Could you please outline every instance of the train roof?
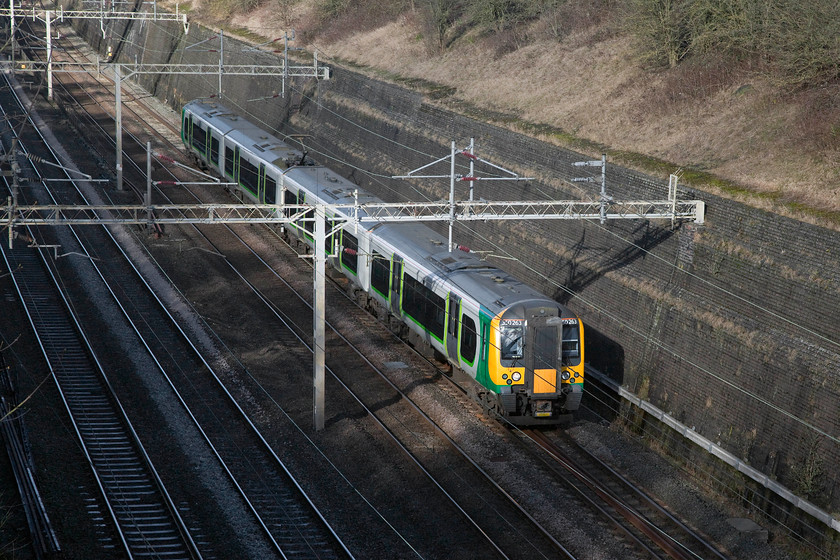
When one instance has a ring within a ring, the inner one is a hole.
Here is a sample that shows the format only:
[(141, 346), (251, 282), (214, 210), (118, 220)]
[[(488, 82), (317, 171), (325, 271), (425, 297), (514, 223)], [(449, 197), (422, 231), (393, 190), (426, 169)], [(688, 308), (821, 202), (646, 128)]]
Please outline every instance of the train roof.
[(229, 137), (243, 147), (266, 161), (283, 168), (287, 167), (289, 161), (300, 160), (301, 152), (246, 119), (239, 116), (223, 106), (210, 100), (195, 100), (185, 104), (184, 109), (210, 123), (224, 136)]
[[(352, 214), (352, 208), (356, 203), (363, 204), (368, 202), (375, 203), (382, 201), (361, 189), (354, 183), (328, 168), (320, 165), (304, 165), (290, 168), (285, 174), (287, 179), (317, 196), (326, 204), (338, 205), (347, 207), (348, 214)], [(359, 216), (362, 221), (366, 216), (365, 212), (361, 211)]]
[(449, 253), (447, 246), (449, 240), (422, 223), (392, 223), (378, 223), (371, 228), (371, 235), (377, 238), (380, 243), (395, 251), (405, 259), (424, 265), (432, 275), (456, 285), (465, 295), (482, 302), (492, 311), (496, 312), (519, 301), (530, 300), (543, 300), (550, 301), (555, 305), (560, 305), (506, 272), (482, 260), (475, 254), (458, 249)]
[[(360, 226), (378, 240), (380, 246), (388, 247), (406, 260), (427, 268), (425, 272), (435, 278), (455, 284), (465, 295), (481, 302), (493, 313), (523, 300), (544, 300), (554, 305), (562, 306), (499, 268), (490, 265), (473, 254), (460, 250), (449, 252), (447, 239), (425, 224), (414, 222), (377, 222), (369, 219), (363, 208), (359, 211)], [(300, 152), (252, 123), (211, 100), (195, 100), (185, 105), (185, 109), (209, 122), (222, 133), (267, 161), (283, 168), (291, 161), (300, 162)], [(339, 206), (348, 218), (353, 219), (355, 204), (378, 203), (383, 202), (360, 188), (354, 183), (328, 168), (307, 160), (304, 164), (290, 167), (284, 173), (287, 179), (309, 192), (313, 193), (325, 203)]]

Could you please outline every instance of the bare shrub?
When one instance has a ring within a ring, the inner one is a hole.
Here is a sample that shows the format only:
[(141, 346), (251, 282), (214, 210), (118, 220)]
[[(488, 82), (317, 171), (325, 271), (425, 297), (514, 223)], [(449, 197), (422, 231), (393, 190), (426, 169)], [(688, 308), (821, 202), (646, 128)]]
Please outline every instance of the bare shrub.
[(295, 6), (300, 0), (272, 0), (277, 11), (278, 18), (284, 29), (288, 30), (291, 29), (294, 21), (294, 12), (293, 10)]
[(672, 108), (686, 102), (695, 102), (699, 100), (708, 98), (739, 83), (742, 77), (747, 73), (745, 69), (746, 63), (736, 64), (722, 56), (709, 56), (698, 59), (691, 59), (678, 66), (667, 71), (661, 86), (654, 91), (647, 99), (650, 110), (655, 111)]
[(821, 443), (819, 435), (815, 434), (806, 438), (807, 454), (802, 462), (791, 463), (790, 470), (797, 494), (817, 503), (821, 504), (825, 502), (825, 485), (825, 460), (821, 451)]
[(463, 8), (459, 0), (418, 0), (422, 2), (423, 26), (425, 30), (425, 35), (429, 40), (430, 50), (441, 52), (445, 50), (448, 44), (452, 28), (462, 12)]
[(267, 0), (210, 0), (209, 5), (210, 12), (223, 19), (231, 15), (246, 13), (261, 6)]
[(689, 52), (691, 44), (690, 21), (690, 12), (686, 2), (679, 0), (627, 0), (625, 5), (626, 9), (624, 23), (627, 29), (636, 39), (640, 56), (642, 62), (654, 67), (675, 67)]
[(470, 0), (469, 9), (472, 19), (477, 25), (490, 27), (497, 32), (506, 30), (523, 21), (532, 14), (530, 10), (531, 4), (526, 0)]
[(353, 0), (320, 0), (318, 4), (318, 12), (321, 17), (327, 19), (339, 16), (349, 9)]
[(814, 152), (823, 154), (827, 156), (840, 153), (840, 85), (835, 85), (809, 89), (794, 94), (799, 108), (799, 112), (791, 135), (794, 140), (812, 148)]
[(791, 0), (779, 0), (780, 6), (775, 10), (773, 25), (769, 28), (767, 38), (768, 54), (779, 71), (782, 84), (796, 87), (836, 83), (840, 77), (840, 3), (830, 0), (812, 0), (804, 3)]
[(369, 31), (383, 26), (393, 21), (410, 8), (410, 2), (390, 2), (383, 5), (367, 0), (319, 0), (318, 13), (319, 21), (313, 32), (317, 33), (321, 39), (327, 42), (335, 42), (356, 33)]
[(551, 38), (561, 40), (573, 32), (585, 30), (594, 27), (599, 27), (616, 16), (618, 0), (542, 0), (540, 8), (540, 22), (545, 34)]
[(518, 49), (520, 45), (515, 33), (510, 29), (506, 29), (493, 34), (486, 39), (485, 43), (489, 50), (492, 51), (494, 59), (498, 59)]

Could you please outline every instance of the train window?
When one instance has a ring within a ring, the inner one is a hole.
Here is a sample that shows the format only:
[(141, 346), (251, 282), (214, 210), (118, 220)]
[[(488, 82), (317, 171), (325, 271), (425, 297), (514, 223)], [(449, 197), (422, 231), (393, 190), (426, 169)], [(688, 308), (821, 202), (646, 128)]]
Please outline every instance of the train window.
[(476, 325), (473, 319), (467, 315), (463, 315), (461, 321), (460, 355), (462, 360), (470, 365), (474, 362), (477, 345)]
[(389, 260), (380, 254), (374, 251), (372, 254), (371, 269), (371, 287), (384, 298), (389, 300), (389, 282), (391, 273), (389, 264)]
[(218, 165), (219, 161), (219, 148), (220, 144), (218, 138), (213, 135), (211, 130), (211, 139), (210, 158), (211, 162)]
[(335, 234), (329, 234), (335, 227), (336, 223), (330, 219), (325, 220), (325, 245), (324, 250), (327, 255), (332, 255), (334, 250), (334, 242)]
[[(305, 212), (302, 217), (304, 230), (310, 234), (314, 233), (314, 217), (315, 219), (314, 208)], [(297, 204), (302, 206), (305, 202), (305, 194), (303, 190), (298, 191)]]
[(449, 334), (453, 337), (457, 336), (457, 330), (458, 318), (460, 311), (460, 300), (454, 295), (450, 293), (449, 302), (449, 309), (448, 330)]
[(267, 175), (265, 177), (265, 188), (264, 202), (267, 204), (275, 204), (276, 200), (276, 187), (277, 187), (275, 179)]
[(239, 165), (239, 180), (240, 184), (256, 196), (258, 187), (258, 169), (253, 164), (243, 157), (241, 157)]
[(285, 190), (283, 197), (283, 204), (287, 206), (283, 209), (286, 217), (290, 217), (295, 213), (295, 209), (288, 207), (297, 204), (297, 197), (295, 193), (289, 190)]
[(533, 365), (534, 369), (556, 369), (556, 359), (557, 329), (554, 325), (549, 327), (536, 327), (534, 333)]
[(192, 124), (192, 143), (193, 147), (197, 149), (200, 153), (205, 154), (206, 152), (206, 132), (201, 127), (199, 122), (193, 121)]
[(420, 282), (408, 274), (404, 274), (403, 287), (402, 309), (436, 338), (442, 341), (445, 330), (445, 300)]
[(503, 320), (500, 328), (501, 354), (501, 359), (508, 360), (521, 359), (523, 356), (523, 336), (524, 332), (523, 323), (519, 321), (509, 321), (507, 322)]
[(343, 250), (341, 254), (341, 262), (344, 266), (346, 268), (355, 274), (357, 273), (358, 259), (358, 242), (356, 237), (345, 231), (343, 233)]
[(395, 304), (399, 304), (399, 296), (401, 288), (402, 272), (402, 261), (398, 255), (394, 255), (393, 262), (392, 271), (391, 288), (395, 298), (393, 302)]
[(233, 149), (227, 146), (225, 148), (225, 171), (228, 176), (234, 177), (234, 163), (235, 153)]
[(580, 364), (580, 349), (579, 324), (564, 324), (562, 328), (561, 354), (563, 364), (569, 366), (575, 366)]

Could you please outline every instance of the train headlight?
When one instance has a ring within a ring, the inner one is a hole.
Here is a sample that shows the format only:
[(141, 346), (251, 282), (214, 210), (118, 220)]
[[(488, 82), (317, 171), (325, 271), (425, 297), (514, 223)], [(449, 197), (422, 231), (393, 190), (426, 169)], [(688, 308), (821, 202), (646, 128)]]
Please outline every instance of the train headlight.
[(512, 377), (513, 381), (517, 382), (521, 380), (522, 375), (518, 372), (514, 372), (512, 375)]
[(561, 374), (561, 379), (564, 381), (566, 381), (570, 379), (570, 372), (567, 370), (563, 370)]

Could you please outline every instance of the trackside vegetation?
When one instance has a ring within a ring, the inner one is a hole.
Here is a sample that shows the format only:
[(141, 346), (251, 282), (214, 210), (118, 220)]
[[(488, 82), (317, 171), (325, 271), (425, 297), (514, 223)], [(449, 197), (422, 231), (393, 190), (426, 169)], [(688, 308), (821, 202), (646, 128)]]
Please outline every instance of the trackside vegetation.
[[(441, 51), (450, 48), (459, 38), (474, 32), (485, 35), (499, 35), (506, 49), (517, 48), (537, 38), (535, 32), (552, 35), (559, 39), (580, 27), (599, 24), (608, 19), (615, 29), (625, 31), (635, 38), (639, 56), (653, 67), (674, 67), (688, 59), (712, 55), (737, 64), (749, 61), (787, 87), (814, 87), (837, 81), (840, 76), (840, 3), (833, 0), (634, 0), (397, 0), (384, 6), (377, 0), (317, 0), (319, 16), (327, 23), (331, 19), (352, 14), (360, 26), (380, 24), (382, 19), (410, 12), (419, 16), (415, 20), (432, 48)], [(299, 3), (292, 0), (275, 0), (281, 9)], [(248, 0), (249, 8), (258, 0)]]

